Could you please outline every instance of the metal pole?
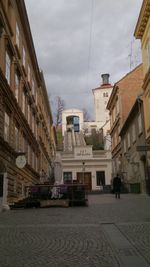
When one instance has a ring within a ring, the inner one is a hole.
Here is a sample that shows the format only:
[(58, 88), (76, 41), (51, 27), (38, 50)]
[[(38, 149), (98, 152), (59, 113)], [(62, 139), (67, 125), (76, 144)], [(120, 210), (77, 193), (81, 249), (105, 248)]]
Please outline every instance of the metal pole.
[(83, 170), (82, 168), (83, 172), (83, 181), (82, 181), (84, 185), (84, 178), (85, 166), (85, 162), (82, 162), (83, 166)]

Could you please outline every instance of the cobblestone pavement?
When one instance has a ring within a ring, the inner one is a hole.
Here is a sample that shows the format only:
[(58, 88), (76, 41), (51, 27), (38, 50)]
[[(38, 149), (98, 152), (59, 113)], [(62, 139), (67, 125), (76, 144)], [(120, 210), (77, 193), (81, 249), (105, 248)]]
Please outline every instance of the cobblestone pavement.
[[(116, 267), (121, 266), (125, 267), (136, 266), (144, 267), (150, 266), (150, 197), (143, 195), (134, 195), (126, 194), (122, 195), (120, 200), (116, 200), (113, 195), (89, 195), (89, 207), (83, 207), (57, 208), (36, 209), (16, 210), (0, 213), (0, 267), (79, 267)], [(107, 226), (112, 225), (118, 235), (109, 235), (104, 231)], [(138, 258), (144, 263), (141, 266), (135, 263)], [(117, 242), (120, 242), (122, 248), (117, 248)], [(127, 260), (126, 266), (122, 259)]]

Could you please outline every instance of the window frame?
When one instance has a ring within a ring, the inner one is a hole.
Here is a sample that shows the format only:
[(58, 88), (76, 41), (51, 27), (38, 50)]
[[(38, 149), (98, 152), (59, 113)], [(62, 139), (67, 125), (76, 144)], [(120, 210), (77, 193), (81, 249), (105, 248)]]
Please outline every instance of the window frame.
[(6, 78), (9, 85), (10, 85), (11, 81), (11, 63), (12, 61), (10, 53), (8, 48), (7, 47), (5, 54), (5, 78)]
[[(105, 171), (103, 170), (101, 171), (96, 171), (96, 186), (105, 186), (106, 184), (106, 180)], [(103, 174), (102, 177), (98, 176), (99, 174)]]
[[(63, 172), (63, 182), (65, 183), (69, 181), (70, 182), (72, 182), (73, 176), (72, 172)], [(66, 177), (65, 178), (65, 176), (66, 176)]]
[(10, 116), (5, 110), (4, 117), (4, 140), (9, 143), (10, 135)]
[(19, 49), (20, 43), (20, 32), (17, 20), (16, 22), (16, 44), (18, 47)]

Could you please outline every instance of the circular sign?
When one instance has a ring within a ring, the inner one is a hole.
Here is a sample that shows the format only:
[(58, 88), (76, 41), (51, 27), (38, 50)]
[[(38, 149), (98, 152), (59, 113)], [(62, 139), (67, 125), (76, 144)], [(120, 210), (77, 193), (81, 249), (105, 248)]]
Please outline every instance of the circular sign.
[(16, 159), (16, 163), (17, 167), (21, 169), (25, 167), (26, 163), (27, 163), (26, 158), (24, 155), (19, 155)]

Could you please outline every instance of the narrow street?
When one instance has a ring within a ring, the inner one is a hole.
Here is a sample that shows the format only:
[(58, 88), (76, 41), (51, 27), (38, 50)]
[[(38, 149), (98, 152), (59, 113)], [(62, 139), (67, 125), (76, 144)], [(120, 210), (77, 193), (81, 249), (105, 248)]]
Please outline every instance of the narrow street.
[(89, 207), (53, 208), (39, 209), (11, 210), (7, 212), (0, 213), (0, 267), (47, 267), (51, 266), (56, 267), (95, 267), (119, 267), (146, 267), (150, 266), (150, 197), (144, 194), (138, 195), (125, 194), (121, 195), (121, 199), (115, 199), (113, 195), (89, 195)]

